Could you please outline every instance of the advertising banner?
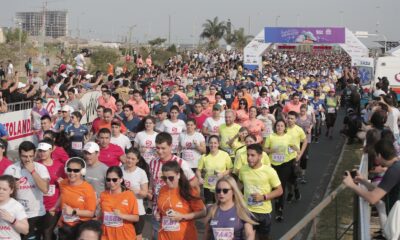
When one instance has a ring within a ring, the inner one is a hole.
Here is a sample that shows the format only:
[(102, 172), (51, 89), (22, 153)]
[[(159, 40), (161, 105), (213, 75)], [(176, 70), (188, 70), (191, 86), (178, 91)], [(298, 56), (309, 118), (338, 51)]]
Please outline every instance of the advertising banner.
[(324, 27), (312, 27), (306, 28), (294, 27), (296, 28), (288, 27), (265, 27), (264, 31), (265, 35), (265, 43), (286, 43), (309, 44), (336, 44), (345, 43), (345, 28), (333, 27), (328, 28)]
[(268, 48), (270, 44), (268, 43), (264, 43), (264, 33), (262, 30), (244, 49), (244, 68), (247, 69), (253, 70), (258, 68), (260, 71), (262, 68), (262, 60), (261, 56), (264, 51)]
[(358, 67), (357, 68), (358, 72), (358, 77), (360, 78), (362, 87), (363, 86), (372, 84), (371, 83), (371, 82), (374, 78), (373, 74), (374, 72), (374, 60), (373, 58), (361, 57), (354, 57), (356, 58), (352, 58), (352, 66)]
[(5, 113), (0, 115), (0, 121), (5, 127), (9, 135), (8, 140), (8, 150), (16, 149), (22, 141), (28, 140), (33, 141), (33, 137), (31, 117), (31, 109), (27, 110), (24, 110), (12, 112)]

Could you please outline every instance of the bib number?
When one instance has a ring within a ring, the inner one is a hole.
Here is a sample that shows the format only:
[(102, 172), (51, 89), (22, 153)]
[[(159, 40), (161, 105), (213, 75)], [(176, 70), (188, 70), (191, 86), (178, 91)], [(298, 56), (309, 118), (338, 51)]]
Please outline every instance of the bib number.
[(208, 184), (211, 186), (215, 186), (218, 179), (219, 178), (215, 175), (212, 175), (208, 177)]
[(274, 162), (283, 163), (285, 159), (285, 155), (284, 154), (274, 153), (272, 155), (272, 159)]
[(82, 150), (82, 144), (83, 146), (82, 142), (72, 142), (71, 144), (71, 148), (74, 150)]
[(112, 227), (121, 227), (123, 224), (123, 220), (115, 214), (112, 212), (104, 212), (103, 223), (105, 226)]
[(193, 161), (194, 159), (194, 157), (193, 152), (190, 152), (194, 150), (184, 150), (182, 154), (182, 158), (187, 161)]
[(49, 197), (53, 196), (55, 193), (55, 186), (56, 185), (53, 184), (49, 185), (49, 189), (47, 193), (45, 194), (44, 195), (44, 196)]
[(328, 109), (328, 113), (335, 113), (336, 110), (334, 109), (336, 108), (330, 107)]
[(258, 202), (254, 200), (252, 196), (248, 196), (248, 205), (251, 206), (260, 206), (264, 203), (261, 202)]
[(214, 238), (216, 240), (230, 240), (234, 239), (234, 228), (213, 228), (213, 232)]
[(162, 229), (165, 231), (180, 231), (180, 223), (177, 221), (172, 220), (170, 217), (164, 216), (162, 219)]

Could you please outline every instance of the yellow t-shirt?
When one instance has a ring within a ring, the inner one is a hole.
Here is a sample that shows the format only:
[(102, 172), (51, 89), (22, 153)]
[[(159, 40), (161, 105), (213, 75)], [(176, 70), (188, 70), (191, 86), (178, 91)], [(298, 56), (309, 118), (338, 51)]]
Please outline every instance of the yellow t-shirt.
[(269, 156), (272, 165), (277, 166), (282, 164), (288, 162), (294, 158), (290, 158), (290, 154), (288, 150), (290, 145), (294, 144), (293, 143), (291, 139), (290, 135), (286, 134), (280, 136), (275, 133), (273, 133), (267, 137), (265, 142), (264, 144), (264, 148), (267, 148), (272, 149), (273, 152), (269, 154)]
[(263, 195), (267, 194), (271, 192), (273, 188), (277, 188), (281, 183), (279, 178), (275, 170), (271, 166), (263, 165), (255, 170), (247, 165), (242, 167), (239, 172), (239, 180), (243, 183), (244, 187), (244, 196), (247, 203), (248, 208), (251, 212), (260, 213), (272, 213), (272, 206), (271, 201), (254, 202), (250, 194), (259, 193)]
[[(287, 133), (290, 137), (292, 140), (294, 145), (299, 149), (300, 149), (300, 143), (306, 140), (306, 135), (303, 129), (297, 125), (296, 125), (291, 128), (289, 126), (287, 129)], [(289, 150), (290, 156), (289, 158), (292, 159), (297, 157), (297, 152), (293, 150), (289, 147), (288, 152)]]
[[(234, 172), (237, 173), (238, 173), (240, 169), (244, 166), (248, 165), (247, 156), (247, 148), (245, 147), (243, 147), (236, 152), (236, 155), (234, 165)], [(271, 166), (271, 164), (270, 160), (268, 156), (264, 151), (262, 154), (262, 158), (261, 163), (262, 161), (263, 165)]]
[[(231, 147), (226, 143), (235, 136), (239, 131), (241, 127), (239, 124), (234, 123), (228, 127), (226, 124), (222, 124), (219, 128), (219, 134), (221, 138), (220, 146), (221, 148), (229, 153), (229, 155), (234, 156), (234, 148)], [(236, 139), (232, 146), (234, 146), (237, 139)]]
[(204, 180), (204, 188), (211, 189), (209, 190), (213, 190), (215, 189), (215, 185), (218, 179), (217, 174), (218, 173), (223, 172), (227, 170), (232, 169), (233, 165), (230, 156), (225, 152), (221, 150), (219, 150), (217, 154), (214, 157), (211, 153), (209, 154), (203, 154), (199, 161), (198, 166), (198, 170), (201, 170), (200, 171), (204, 169), (206, 172)]

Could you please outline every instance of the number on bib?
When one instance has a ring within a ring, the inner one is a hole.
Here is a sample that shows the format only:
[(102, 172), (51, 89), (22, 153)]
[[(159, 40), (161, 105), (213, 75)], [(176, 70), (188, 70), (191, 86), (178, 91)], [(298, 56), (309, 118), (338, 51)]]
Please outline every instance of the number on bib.
[(272, 160), (276, 162), (280, 163), (284, 162), (285, 158), (285, 155), (284, 154), (274, 153), (272, 155)]
[(165, 231), (180, 231), (180, 223), (177, 221), (172, 220), (170, 217), (164, 216), (162, 219), (162, 229)]
[(230, 240), (234, 239), (234, 228), (213, 228), (214, 239), (217, 240)]

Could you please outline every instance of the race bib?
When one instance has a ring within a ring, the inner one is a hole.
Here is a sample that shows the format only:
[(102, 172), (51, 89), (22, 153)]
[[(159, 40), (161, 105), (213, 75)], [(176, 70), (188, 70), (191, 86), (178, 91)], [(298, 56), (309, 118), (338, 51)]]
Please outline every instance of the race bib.
[(281, 163), (284, 162), (285, 159), (285, 155), (283, 154), (277, 153), (273, 153), (272, 156), (272, 160), (275, 162)]
[(334, 107), (330, 107), (326, 110), (328, 110), (328, 113), (335, 113), (336, 109)]
[(216, 240), (230, 240), (234, 239), (234, 228), (213, 228), (213, 232), (214, 238)]
[(67, 223), (71, 223), (76, 222), (80, 220), (79, 216), (66, 214), (63, 210), (62, 216), (63, 214), (63, 221)]
[(253, 197), (252, 196), (248, 196), (248, 205), (251, 206), (260, 206), (264, 203), (263, 202), (259, 202), (255, 201)]
[(177, 221), (172, 220), (170, 217), (164, 216), (162, 219), (162, 229), (165, 231), (180, 231), (180, 223)]
[(71, 144), (71, 148), (74, 150), (82, 150), (82, 146), (83, 146), (82, 142), (72, 142)]
[(192, 151), (194, 150), (184, 150), (182, 153), (182, 158), (187, 161), (191, 161), (194, 160), (194, 155)]
[(105, 226), (112, 227), (121, 227), (123, 224), (123, 220), (115, 214), (112, 212), (104, 212), (103, 219), (103, 223)]
[(225, 99), (230, 99), (231, 98), (231, 94), (225, 94)]
[(50, 197), (54, 195), (55, 193), (55, 186), (54, 184), (50, 184), (49, 187), (49, 189), (47, 193), (42, 196)]
[(218, 179), (219, 178), (215, 175), (212, 175), (208, 177), (208, 184), (211, 186), (215, 186)]

